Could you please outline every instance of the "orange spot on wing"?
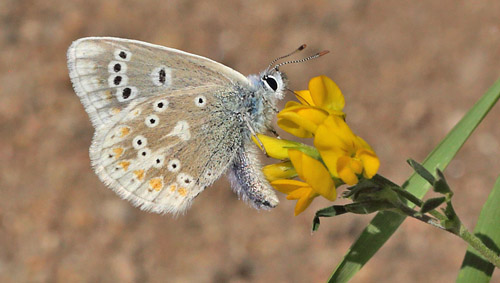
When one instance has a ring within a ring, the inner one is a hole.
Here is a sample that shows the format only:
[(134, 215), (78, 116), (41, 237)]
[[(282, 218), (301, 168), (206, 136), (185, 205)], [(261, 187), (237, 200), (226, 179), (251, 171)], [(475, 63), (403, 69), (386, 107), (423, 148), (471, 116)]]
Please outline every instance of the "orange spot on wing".
[(187, 194), (187, 190), (185, 188), (181, 187), (178, 189), (178, 193), (182, 196), (186, 196)]
[(115, 158), (118, 159), (122, 154), (124, 150), (122, 149), (124, 148), (114, 148), (113, 151), (116, 155)]
[(118, 164), (125, 170), (123, 171), (127, 171), (130, 164), (130, 162), (128, 161), (123, 161)]
[(112, 114), (114, 115), (118, 114), (121, 110), (118, 108), (112, 108), (111, 111)]
[(106, 90), (105, 92), (105, 96), (107, 100), (111, 100), (112, 99), (112, 95), (111, 90)]
[(170, 191), (173, 192), (177, 189), (177, 187), (176, 183), (174, 183), (170, 185)]
[(144, 177), (144, 170), (142, 169), (138, 170), (135, 170), (134, 173), (136, 177), (139, 181), (143, 181), (142, 180)]
[(128, 127), (123, 127), (120, 129), (121, 137), (123, 137), (129, 134), (130, 132), (130, 128)]
[(149, 181), (149, 187), (154, 190), (156, 191), (160, 191), (163, 187), (163, 183), (161, 178), (154, 178)]

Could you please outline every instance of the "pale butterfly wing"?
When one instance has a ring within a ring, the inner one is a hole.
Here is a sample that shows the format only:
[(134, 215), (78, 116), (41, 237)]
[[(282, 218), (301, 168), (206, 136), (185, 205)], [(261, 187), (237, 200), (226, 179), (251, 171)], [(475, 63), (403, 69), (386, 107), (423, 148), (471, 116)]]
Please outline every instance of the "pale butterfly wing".
[(238, 130), (231, 131), (226, 129), (239, 129), (238, 121), (229, 117), (221, 99), (235, 99), (231, 86), (248, 84), (248, 80), (240, 73), (211, 60), (177, 50), (135, 41), (110, 38), (88, 38), (75, 41), (68, 51), (68, 66), (74, 87), (92, 120), (96, 130), (90, 153), (93, 166), (99, 178), (120, 195), (143, 209), (161, 213), (179, 213), (189, 207), (193, 198), (220, 176), (230, 164), (233, 154), (241, 144), (241, 137)]
[[(156, 212), (182, 212), (189, 206), (193, 198), (220, 176), (231, 162), (232, 155), (227, 153), (238, 147), (238, 131), (224, 131), (218, 130), (229, 127), (236, 129), (237, 125), (230, 125), (225, 112), (208, 110), (217, 108), (207, 93), (221, 91), (213, 87), (199, 87), (188, 91), (174, 91), (166, 95), (138, 103), (109, 130), (97, 132), (91, 148), (91, 158), (96, 171), (103, 181), (125, 198), (144, 209)], [(178, 118), (186, 116), (186, 103), (198, 103), (200, 110), (191, 112), (187, 121)], [(168, 108), (164, 108), (168, 101)]]
[(225, 86), (229, 82), (249, 85), (248, 79), (237, 71), (207, 58), (174, 49), (133, 40), (107, 37), (90, 37), (77, 40), (70, 47), (67, 52), (69, 73), (74, 87), (95, 127), (105, 124), (112, 120), (112, 116), (121, 110), (129, 102), (139, 100), (158, 95), (167, 91), (178, 90), (200, 86), (213, 85)]

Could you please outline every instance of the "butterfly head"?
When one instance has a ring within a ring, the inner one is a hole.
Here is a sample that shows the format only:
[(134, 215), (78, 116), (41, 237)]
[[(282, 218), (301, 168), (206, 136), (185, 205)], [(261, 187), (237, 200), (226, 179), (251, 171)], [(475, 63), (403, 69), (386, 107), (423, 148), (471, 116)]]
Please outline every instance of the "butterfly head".
[(281, 99), (282, 99), (284, 91), (286, 87), (286, 78), (285, 74), (277, 70), (273, 69), (271, 71), (266, 70), (260, 74), (260, 79), (261, 83), (266, 90), (267, 91), (273, 93), (276, 98)]
[(322, 51), (317, 53), (313, 55), (302, 59), (283, 62), (278, 64), (274, 65), (277, 61), (283, 59), (301, 51), (306, 48), (305, 43), (298, 48), (292, 52), (283, 56), (279, 57), (275, 59), (271, 62), (266, 70), (260, 74), (260, 78), (261, 82), (266, 90), (274, 94), (275, 98), (281, 99), (286, 88), (286, 77), (284, 73), (279, 70), (281, 66), (294, 63), (299, 63), (307, 61), (311, 59), (315, 59), (328, 53), (330, 51)]

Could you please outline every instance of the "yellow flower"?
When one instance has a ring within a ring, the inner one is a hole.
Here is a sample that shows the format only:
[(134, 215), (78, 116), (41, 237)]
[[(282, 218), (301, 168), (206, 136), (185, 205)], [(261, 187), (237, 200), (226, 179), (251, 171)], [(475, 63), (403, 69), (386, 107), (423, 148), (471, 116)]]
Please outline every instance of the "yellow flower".
[(309, 90), (296, 91), (296, 96), (304, 105), (315, 106), (323, 109), (327, 111), (328, 113), (338, 115), (338, 114), (343, 115), (342, 111), (345, 105), (345, 100), (343, 95), (338, 87), (335, 82), (326, 76), (322, 75), (317, 77), (312, 78), (309, 82)]
[(286, 161), (284, 162), (268, 165), (263, 167), (262, 171), (269, 182), (280, 179), (288, 179), (293, 178), (297, 176), (297, 173), (295, 169), (290, 161)]
[(315, 137), (314, 144), (318, 150), (325, 164), (332, 175), (339, 178), (348, 185), (353, 185), (359, 182), (358, 175), (362, 174), (366, 178), (372, 178), (377, 172), (380, 165), (380, 162), (377, 156), (370, 146), (361, 138), (355, 135), (345, 122), (344, 120), (331, 114), (322, 124), (318, 126)]
[[(258, 139), (261, 141), (264, 146), (266, 152), (268, 156), (273, 158), (282, 160), (289, 159), (288, 154), (288, 148), (292, 148), (303, 145), (297, 142), (271, 137), (261, 134), (257, 134)], [(262, 150), (261, 144), (257, 140), (253, 135), (252, 137), (253, 142)]]
[(279, 127), (292, 134), (298, 137), (305, 138), (310, 138), (316, 130), (318, 125), (322, 123), (322, 121), (328, 117), (328, 112), (320, 108), (304, 105), (298, 103), (293, 101), (288, 101), (285, 107), (277, 116), (278, 120), (277, 123)]
[(293, 165), (299, 177), (306, 182), (296, 180), (280, 179), (272, 181), (271, 185), (277, 190), (288, 195), (286, 199), (294, 200), (298, 200), (295, 208), (295, 215), (298, 215), (308, 207), (314, 198), (320, 195), (332, 201), (336, 199), (336, 192), (335, 185), (328, 171), (321, 162), (311, 157), (296, 149), (289, 149), (288, 154)]
[(296, 96), (302, 104), (295, 102), (288, 102), (283, 110), (277, 115), (278, 119), (278, 126), (290, 133), (298, 137), (305, 138), (309, 138), (313, 136), (318, 126), (330, 115), (335, 115), (343, 118), (345, 115), (342, 111), (345, 104), (344, 98), (338, 86), (329, 78), (325, 76), (319, 76), (311, 79), (309, 83), (309, 90), (295, 91)]

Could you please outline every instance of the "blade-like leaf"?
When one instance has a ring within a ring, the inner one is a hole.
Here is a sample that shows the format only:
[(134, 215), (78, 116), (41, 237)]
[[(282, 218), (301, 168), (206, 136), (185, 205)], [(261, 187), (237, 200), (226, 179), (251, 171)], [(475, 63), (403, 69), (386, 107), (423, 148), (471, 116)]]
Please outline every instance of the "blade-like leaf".
[(450, 188), (444, 179), (438, 178), (434, 184), (434, 191), (441, 194), (446, 194), (451, 192)]
[(444, 194), (448, 194), (452, 193), (452, 192), (446, 181), (442, 172), (438, 169), (436, 172), (438, 176), (438, 179), (435, 181), (434, 186), (434, 191), (438, 193)]
[(335, 205), (325, 208), (321, 209), (316, 212), (316, 216), (321, 217), (330, 217), (337, 216), (343, 214), (347, 212), (344, 206), (339, 205)]
[[(389, 212), (382, 212), (377, 214), (374, 218), (351, 247), (333, 273), (330, 278), (330, 282), (346, 282), (354, 276), (363, 266), (380, 248), (390, 237), (404, 220), (405, 217), (395, 213)], [(438, 168), (443, 171), (478, 125), (500, 97), (500, 80), (498, 80), (467, 113), (430, 154), (422, 164), (428, 171), (433, 172)], [(414, 173), (405, 184), (408, 191), (412, 193), (421, 199), (429, 189), (429, 184), (422, 178)]]
[[(496, 182), (493, 189), (481, 211), (476, 227), (474, 230), (474, 234), (484, 242), (486, 246), (487, 246), (498, 254), (500, 253), (500, 206), (498, 205), (500, 202), (500, 176)], [(461, 269), (456, 282), (460, 283), (471, 282), (490, 282), (491, 276), (495, 268), (495, 266), (483, 258), (476, 250), (469, 247), (464, 258)]]
[(345, 210), (344, 206), (339, 205), (335, 205), (329, 207), (318, 210), (313, 220), (312, 231), (313, 232), (317, 231), (319, 229), (320, 223), (320, 218), (318, 217), (332, 217), (340, 215), (347, 213), (346, 208)]
[(435, 180), (434, 176), (423, 166), (419, 163), (412, 159), (408, 159), (407, 161), (410, 166), (414, 169), (417, 174), (418, 174), (426, 180), (431, 184), (434, 184)]

